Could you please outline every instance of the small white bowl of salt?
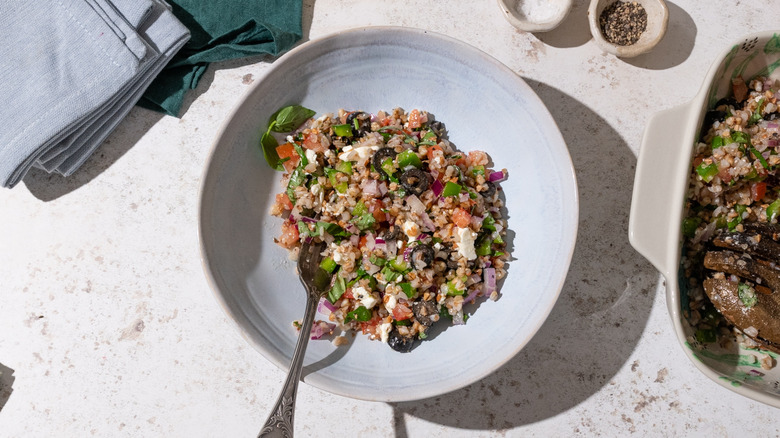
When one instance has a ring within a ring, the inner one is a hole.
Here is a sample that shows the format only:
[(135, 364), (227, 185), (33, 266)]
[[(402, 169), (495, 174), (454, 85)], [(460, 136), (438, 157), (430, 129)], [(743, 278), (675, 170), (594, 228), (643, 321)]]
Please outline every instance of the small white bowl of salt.
[(572, 4), (572, 0), (498, 0), (499, 5), (505, 17), (512, 25), (521, 30), (531, 32), (544, 32), (549, 31), (555, 28), (563, 21), (570, 11)]

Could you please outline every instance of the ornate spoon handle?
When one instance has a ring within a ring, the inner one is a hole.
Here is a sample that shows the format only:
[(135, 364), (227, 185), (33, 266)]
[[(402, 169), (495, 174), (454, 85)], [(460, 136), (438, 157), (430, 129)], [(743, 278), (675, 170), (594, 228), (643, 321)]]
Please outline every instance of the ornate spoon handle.
[(315, 314), (318, 298), (313, 297), (311, 293), (307, 293), (306, 308), (297, 342), (292, 358), (287, 378), (277, 401), (257, 438), (272, 437), (293, 438), (293, 422), (297, 388), (301, 373), (303, 361)]

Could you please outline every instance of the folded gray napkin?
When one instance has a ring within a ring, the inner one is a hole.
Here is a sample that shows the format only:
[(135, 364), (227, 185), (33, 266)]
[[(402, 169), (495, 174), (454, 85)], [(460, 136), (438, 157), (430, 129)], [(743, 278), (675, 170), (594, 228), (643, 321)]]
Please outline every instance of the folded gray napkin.
[(134, 106), (153, 79), (189, 38), (189, 32), (170, 11), (170, 7), (161, 0), (57, 0), (53, 2), (0, 2), (0, 66), (0, 100), (0, 118), (5, 126), (0, 131), (0, 185), (11, 187), (18, 183), (32, 166), (67, 176), (73, 173), (90, 156)]

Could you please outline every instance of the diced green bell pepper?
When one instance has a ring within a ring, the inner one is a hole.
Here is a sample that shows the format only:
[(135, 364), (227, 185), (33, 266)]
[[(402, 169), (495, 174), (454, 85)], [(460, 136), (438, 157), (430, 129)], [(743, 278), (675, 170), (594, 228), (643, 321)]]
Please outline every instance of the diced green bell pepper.
[(692, 238), (695, 236), (695, 232), (701, 222), (701, 218), (697, 217), (688, 217), (683, 220), (682, 225), (682, 232), (685, 237)]
[(780, 199), (778, 199), (773, 202), (767, 207), (766, 212), (767, 220), (771, 222), (771, 221), (775, 219), (780, 211)]
[(353, 135), (352, 130), (352, 126), (348, 124), (342, 124), (338, 125), (332, 126), (333, 131), (336, 136), (345, 137), (350, 137)]
[(399, 154), (397, 158), (398, 166), (403, 169), (410, 165), (416, 168), (422, 167), (422, 163), (420, 159), (415, 152), (409, 150), (405, 150)]
[(326, 257), (321, 261), (320, 265), (320, 269), (321, 268), (326, 271), (326, 272), (331, 273), (335, 270), (338, 265), (337, 264), (331, 257)]
[(462, 186), (456, 183), (451, 182), (447, 182), (442, 192), (442, 196), (446, 197), (451, 196), (458, 196), (462, 188)]
[(696, 171), (701, 177), (704, 182), (710, 182), (717, 175), (719, 171), (718, 167), (716, 163), (707, 164), (703, 162), (696, 167)]

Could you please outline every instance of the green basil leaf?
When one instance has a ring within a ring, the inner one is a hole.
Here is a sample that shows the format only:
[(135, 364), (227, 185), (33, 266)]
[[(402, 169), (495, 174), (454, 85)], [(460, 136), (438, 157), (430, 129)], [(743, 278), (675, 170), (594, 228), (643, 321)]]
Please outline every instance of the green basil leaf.
[(293, 144), (293, 146), (296, 152), (297, 152), (301, 159), (300, 161), (300, 165), (304, 167), (308, 165), (309, 163), (308, 159), (305, 153), (305, 152), (301, 146), (297, 144)]
[(272, 129), (276, 132), (288, 132), (293, 130), (301, 125), (308, 119), (315, 115), (317, 112), (299, 105), (291, 105), (281, 109), (273, 116), (276, 122)]
[(331, 303), (335, 303), (346, 291), (346, 282), (344, 278), (339, 275), (337, 275), (334, 283), (328, 293), (328, 299)]
[(342, 238), (349, 237), (349, 233), (348, 233), (340, 226), (338, 224), (330, 223), (322, 221), (318, 221), (316, 225), (318, 234), (320, 229), (324, 230), (326, 232), (332, 236), (338, 238)]
[(286, 191), (290, 200), (294, 204), (296, 201), (295, 193), (295, 188), (301, 185), (305, 178), (305, 173), (302, 166), (299, 163), (298, 167), (294, 170), (289, 179)]
[(353, 219), (352, 221), (359, 230), (364, 231), (372, 228), (376, 222), (374, 217), (372, 213), (365, 213)]
[(276, 147), (278, 147), (278, 143), (277, 141), (270, 132), (274, 126), (274, 122), (272, 122), (268, 129), (261, 138), (261, 146), (265, 160), (271, 168), (279, 171), (284, 170), (283, 163), (276, 151)]
[(359, 306), (359, 307), (352, 311), (347, 313), (346, 318), (345, 316), (344, 322), (347, 323), (354, 319), (358, 321), (369, 321), (372, 316), (372, 312), (363, 306)]

